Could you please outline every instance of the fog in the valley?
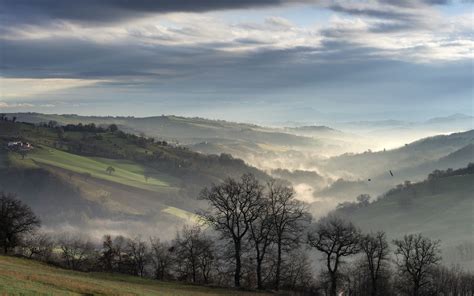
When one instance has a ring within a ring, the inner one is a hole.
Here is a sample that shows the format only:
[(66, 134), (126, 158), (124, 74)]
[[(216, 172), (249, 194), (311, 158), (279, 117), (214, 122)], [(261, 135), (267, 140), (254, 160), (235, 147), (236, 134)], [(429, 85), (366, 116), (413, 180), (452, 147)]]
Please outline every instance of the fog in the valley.
[[(413, 123), (400, 121), (333, 123), (338, 129), (331, 133), (320, 134), (320, 127), (315, 131), (311, 127), (295, 128), (285, 128), (286, 132), (314, 139), (318, 142), (312, 147), (299, 147), (291, 146), (260, 153), (243, 153), (238, 155), (248, 163), (267, 172), (275, 178), (282, 178), (292, 183), (298, 199), (309, 204), (312, 212), (316, 217), (321, 217), (335, 209), (338, 204), (355, 200), (359, 194), (368, 194), (374, 199), (405, 181), (416, 182), (423, 181), (431, 171), (438, 168), (436, 162), (440, 165), (439, 169), (458, 168), (466, 164), (474, 158), (469, 152), (453, 163), (442, 159), (470, 142), (463, 142), (454, 147), (438, 147), (441, 151), (423, 154), (422, 148), (416, 149), (421, 139), (469, 130), (472, 126), (472, 118), (454, 115), (448, 118), (436, 119), (421, 123)], [(422, 159), (409, 160), (417, 155)], [(405, 152), (409, 147), (414, 147), (411, 151)]]
[[(293, 189), (295, 199), (303, 203), (315, 222), (331, 213), (341, 214), (367, 231), (385, 230), (392, 239), (410, 230), (413, 224), (420, 231), (442, 240), (448, 262), (462, 263), (457, 251), (466, 241), (470, 251), (471, 241), (462, 234), (446, 231), (455, 212), (457, 219), (467, 219), (465, 214), (472, 181), (458, 178), (470, 162), (474, 163), (474, 131), (470, 130), (471, 118), (446, 117), (431, 123), (404, 123), (399, 121), (335, 123), (331, 126), (311, 125), (284, 127), (265, 127), (249, 124), (170, 116), (144, 118), (124, 117), (84, 117), (73, 115), (52, 116), (30, 113), (19, 113), (14, 116), (26, 125), (37, 148), (23, 158), (18, 154), (0, 159), (5, 169), (0, 170), (0, 188), (6, 192), (13, 192), (32, 208), (42, 220), (42, 231), (56, 235), (64, 233), (87, 237), (97, 242), (105, 235), (147, 238), (157, 236), (164, 240), (173, 239), (182, 226), (199, 222), (198, 213), (208, 207), (207, 203), (199, 198), (202, 189), (220, 183), (228, 177), (239, 179), (244, 173), (252, 173), (265, 187), (272, 178)], [(440, 219), (437, 227), (428, 227), (423, 215), (411, 215), (411, 206), (418, 211), (434, 210), (425, 215), (436, 215), (439, 208), (445, 209), (450, 206), (462, 207), (447, 212), (446, 220)], [(53, 142), (40, 145), (44, 133), (59, 137)], [(439, 200), (434, 203), (429, 199), (434, 196)], [(401, 223), (398, 215), (406, 215)], [(115, 125), (114, 132), (109, 131), (111, 125)], [(450, 199), (459, 199), (455, 204)]]
[(474, 54), (473, 0), (82, 0), (0, 0), (0, 294), (60, 294), (65, 291), (81, 295), (172, 294), (331, 296), (474, 295)]
[(137, 237), (137, 236), (145, 238), (158, 236), (164, 240), (172, 240), (178, 231), (182, 229), (183, 225), (189, 225), (194, 224), (190, 221), (186, 221), (170, 223), (148, 221), (120, 220), (101, 218), (90, 218), (82, 223), (62, 223), (58, 225), (46, 225), (42, 228), (44, 232), (58, 235), (65, 234), (81, 236), (85, 236), (93, 241), (100, 242), (104, 235), (107, 234), (114, 236)]

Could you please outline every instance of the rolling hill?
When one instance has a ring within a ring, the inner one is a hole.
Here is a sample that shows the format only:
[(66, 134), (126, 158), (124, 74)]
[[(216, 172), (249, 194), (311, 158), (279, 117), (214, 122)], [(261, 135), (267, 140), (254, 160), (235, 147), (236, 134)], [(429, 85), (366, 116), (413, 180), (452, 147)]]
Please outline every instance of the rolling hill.
[[(321, 171), (331, 173), (338, 177), (328, 181), (328, 185), (313, 193), (315, 200), (330, 203), (334, 206), (338, 203), (355, 200), (359, 194), (370, 194), (373, 198), (381, 195), (398, 184), (408, 181), (413, 183), (423, 181), (429, 173), (437, 169), (455, 169), (464, 167), (469, 163), (474, 161), (474, 130), (465, 132), (443, 135), (422, 139), (393, 150), (373, 152), (369, 151), (359, 154), (346, 154), (320, 161), (317, 164)], [(320, 204), (316, 212), (321, 213), (320, 208), (328, 206)]]
[(149, 137), (153, 137), (173, 143), (179, 143), (199, 152), (210, 154), (228, 153), (264, 169), (274, 169), (279, 167), (281, 159), (290, 159), (290, 163), (294, 163), (294, 169), (304, 165), (306, 161), (306, 153), (321, 155), (337, 155), (349, 151), (362, 151), (354, 135), (350, 135), (324, 127), (280, 128), (265, 127), (251, 124), (231, 122), (222, 120), (212, 120), (200, 118), (192, 118), (166, 115), (141, 118), (137, 117), (104, 117), (31, 113), (10, 113), (8, 117), (16, 117), (18, 121), (33, 123), (37, 123), (53, 121), (61, 125), (69, 124), (88, 123), (105, 126), (113, 123), (118, 125), (121, 130), (139, 135), (144, 134)]
[[(126, 133), (98, 128), (92, 125), (44, 126), (7, 121), (0, 121), (0, 190), (16, 193), (34, 209), (42, 219), (46, 228), (60, 228), (69, 227), (80, 228), (86, 231), (91, 230), (100, 235), (108, 231), (121, 231), (128, 233), (146, 235), (144, 229), (152, 233), (158, 227), (164, 237), (172, 235), (182, 224), (196, 219), (194, 211), (206, 205), (196, 197), (202, 188), (229, 176), (236, 177), (249, 172), (264, 180), (270, 178), (266, 174), (229, 155), (206, 155), (194, 152), (187, 148)], [(8, 141), (19, 140), (31, 143), (34, 148), (24, 158), (18, 153), (6, 148)], [(114, 171), (106, 171), (110, 166)]]
[(400, 185), (386, 192), (383, 196), (368, 204), (349, 203), (335, 212), (351, 220), (365, 231), (385, 230), (390, 238), (396, 238), (408, 233), (416, 233), (420, 232), (432, 238), (441, 240), (444, 251), (445, 259), (451, 263), (462, 264), (474, 269), (474, 252), (461, 252), (458, 248), (468, 247), (474, 251), (474, 242), (474, 194), (474, 165), (472, 164), (467, 168), (455, 170), (437, 171), (431, 174), (429, 178), (422, 182)]
[[(370, 151), (359, 154), (346, 154), (331, 158), (322, 164), (326, 170), (350, 174), (363, 179), (374, 177), (390, 170), (395, 171), (433, 161), (436, 161), (445, 156), (469, 145), (474, 143), (474, 130), (463, 132), (425, 138), (408, 144), (403, 147), (395, 149), (375, 152)], [(422, 172), (425, 175), (430, 172)], [(469, 159), (469, 155), (464, 155)], [(464, 165), (469, 162), (468, 160)]]

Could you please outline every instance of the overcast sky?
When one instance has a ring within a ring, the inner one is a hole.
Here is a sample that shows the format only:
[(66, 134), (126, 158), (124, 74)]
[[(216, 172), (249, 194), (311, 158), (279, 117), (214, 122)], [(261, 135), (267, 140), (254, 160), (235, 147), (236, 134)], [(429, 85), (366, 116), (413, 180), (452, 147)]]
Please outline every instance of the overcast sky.
[(441, 0), (326, 0), (133, 0), (0, 0), (0, 108), (3, 112), (24, 111), (110, 115), (131, 115), (140, 116), (172, 114), (264, 123), (291, 121), (311, 122), (341, 120), (394, 118), (416, 120), (455, 113), (473, 114), (473, 1)]

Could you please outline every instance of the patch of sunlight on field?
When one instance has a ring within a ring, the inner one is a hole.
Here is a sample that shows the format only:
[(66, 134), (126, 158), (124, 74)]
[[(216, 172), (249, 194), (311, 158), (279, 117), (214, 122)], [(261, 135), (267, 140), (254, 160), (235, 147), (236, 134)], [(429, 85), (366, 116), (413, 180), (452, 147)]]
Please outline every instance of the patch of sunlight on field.
[[(43, 147), (42, 149), (38, 149), (27, 157), (41, 164), (51, 165), (78, 173), (89, 173), (94, 177), (122, 184), (144, 189), (155, 191), (160, 191), (170, 187), (173, 179), (167, 176), (156, 176), (159, 174), (153, 174), (146, 180), (144, 176), (144, 170), (143, 166), (130, 161), (88, 157), (73, 154), (47, 147)], [(112, 174), (108, 174), (106, 170), (108, 166), (112, 166), (115, 170)]]
[(256, 293), (189, 285), (173, 282), (163, 282), (131, 276), (114, 274), (77, 272), (53, 267), (36, 261), (25, 259), (4, 256), (0, 256), (0, 295), (146, 295), (181, 296), (228, 295), (266, 295), (263, 293)]
[(178, 208), (172, 207), (168, 207), (164, 209), (161, 211), (172, 215), (185, 220), (189, 222), (191, 222), (195, 223), (199, 222), (200, 218), (199, 216), (195, 214)]

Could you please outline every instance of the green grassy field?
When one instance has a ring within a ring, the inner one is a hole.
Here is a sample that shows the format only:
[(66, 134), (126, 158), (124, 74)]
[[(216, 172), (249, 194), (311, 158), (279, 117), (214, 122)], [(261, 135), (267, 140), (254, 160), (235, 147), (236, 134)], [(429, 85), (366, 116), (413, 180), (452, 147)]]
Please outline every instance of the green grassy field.
[[(138, 189), (142, 189), (159, 194), (172, 194), (178, 190), (178, 187), (173, 185), (178, 184), (179, 180), (156, 171), (150, 173), (148, 180), (144, 179), (145, 168), (141, 165), (132, 161), (126, 160), (121, 160), (82, 156), (69, 153), (49, 147), (42, 146), (37, 148), (24, 159), (17, 153), (0, 153), (0, 167), (2, 162), (8, 162), (12, 167), (24, 169), (43, 167), (57, 174), (62, 175), (65, 180), (75, 186), (79, 186), (91, 201), (95, 201), (110, 193), (94, 186), (90, 187), (87, 181), (82, 178), (67, 178), (67, 172), (71, 172), (77, 174), (89, 173), (91, 177), (101, 180), (111, 182), (111, 185), (115, 184), (126, 185)], [(197, 216), (187, 211), (175, 207), (162, 204), (163, 208), (162, 212), (176, 217), (188, 222), (197, 221)], [(131, 214), (139, 214), (141, 213), (118, 201), (108, 198), (106, 204), (108, 208)], [(109, 166), (113, 166), (115, 170), (112, 175), (107, 174), (106, 169)], [(56, 168), (64, 170), (59, 172)]]
[[(178, 182), (173, 178), (157, 172), (152, 172), (146, 181), (144, 176), (145, 170), (143, 166), (128, 160), (118, 160), (95, 157), (89, 157), (72, 154), (48, 147), (39, 147), (29, 154), (25, 160), (21, 160), (17, 155), (14, 156), (16, 165), (24, 165), (22, 166), (34, 165), (34, 163), (51, 165), (58, 167), (77, 173), (90, 173), (92, 177), (147, 190), (156, 191), (171, 189), (173, 183)], [(116, 170), (111, 174), (107, 174), (106, 169), (111, 166)]]
[(256, 293), (197, 286), (181, 284), (173, 282), (162, 282), (130, 276), (104, 273), (87, 273), (71, 271), (49, 266), (45, 264), (31, 260), (4, 256), (0, 256), (0, 295), (161, 295), (166, 296), (197, 295), (266, 295), (263, 293)]

